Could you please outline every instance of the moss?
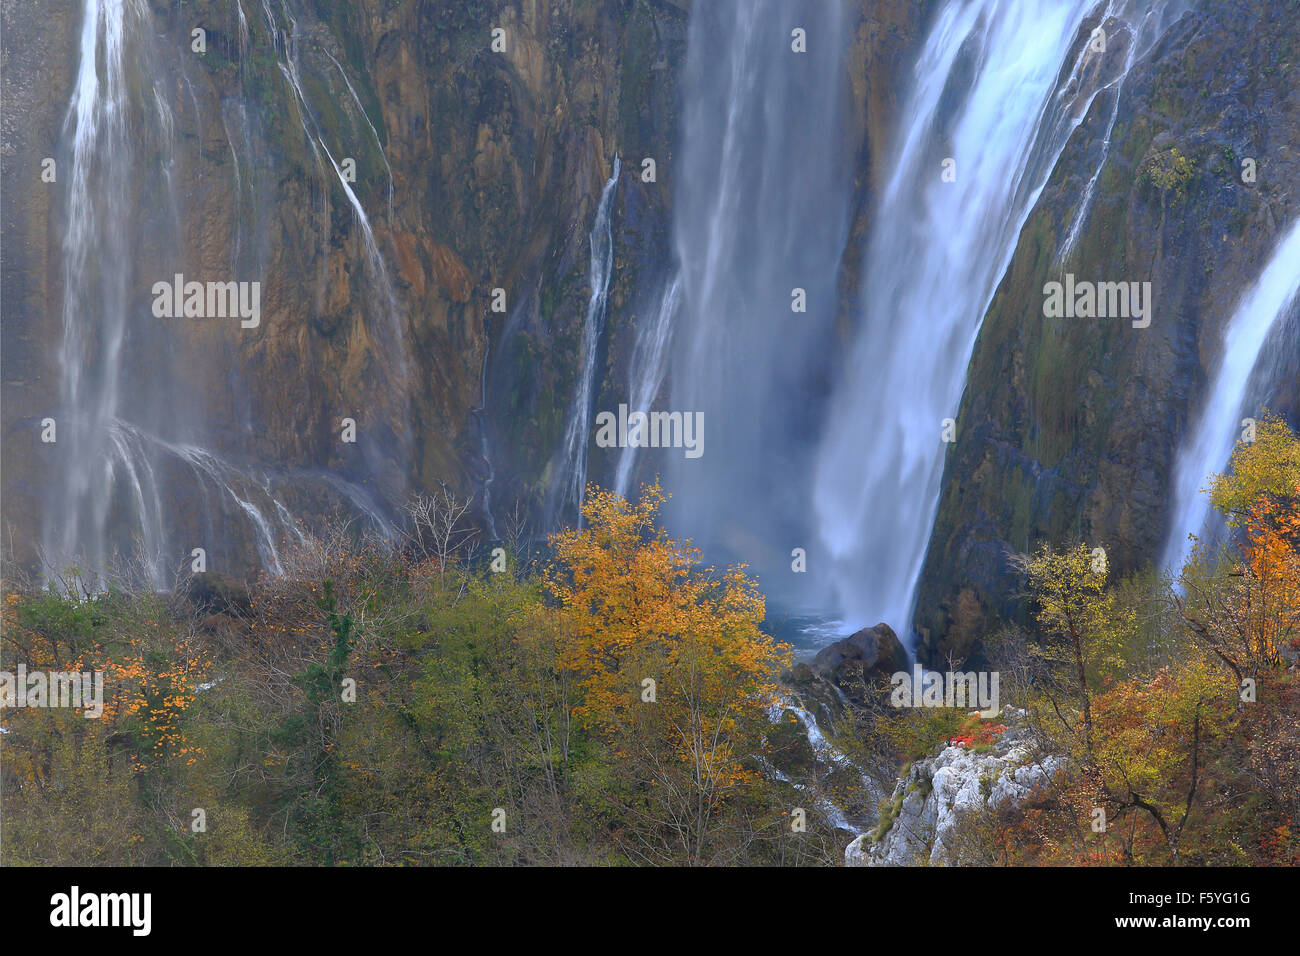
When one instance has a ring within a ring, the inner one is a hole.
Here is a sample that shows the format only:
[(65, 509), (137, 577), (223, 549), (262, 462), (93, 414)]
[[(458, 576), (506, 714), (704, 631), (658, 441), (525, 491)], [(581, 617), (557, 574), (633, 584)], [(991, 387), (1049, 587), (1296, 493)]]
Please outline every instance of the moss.
[(1175, 147), (1170, 147), (1151, 156), (1143, 164), (1138, 177), (1139, 186), (1145, 193), (1158, 195), (1162, 201), (1180, 201), (1186, 194), (1188, 186), (1195, 174), (1195, 167), (1191, 160)]
[[(991, 794), (997, 779), (997, 773), (986, 772), (980, 776), (979, 784), (980, 792), (983, 799), (987, 801)], [(991, 747), (976, 747), (974, 752), (978, 753), (985, 752), (992, 749)]]
[(878, 843), (888, 834), (901, 810), (905, 795), (898, 792), (892, 799), (886, 801), (882, 800), (879, 805), (879, 813), (876, 827), (868, 835), (868, 839), (874, 843)]

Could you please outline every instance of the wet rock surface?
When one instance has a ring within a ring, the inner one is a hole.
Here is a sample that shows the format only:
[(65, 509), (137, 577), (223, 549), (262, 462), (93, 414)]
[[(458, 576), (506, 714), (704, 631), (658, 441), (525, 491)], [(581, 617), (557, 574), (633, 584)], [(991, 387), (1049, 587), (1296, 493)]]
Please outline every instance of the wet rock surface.
[[(1300, 171), (1300, 92), (1289, 77), (1300, 57), (1300, 20), (1280, 5), (1236, 1), (1198, 6), (1179, 20), (1125, 81), (1108, 150), (1104, 141), (1113, 101), (1100, 96), (1079, 126), (1032, 214), (982, 327), (972, 361), (918, 596), (919, 657), (930, 663), (977, 653), (979, 638), (992, 621), (1022, 614), (1011, 557), (1045, 541), (1084, 540), (1106, 549), (1112, 573), (1122, 575), (1158, 558), (1170, 515), (1169, 486), (1176, 453), (1197, 412), (1220, 352), (1222, 329), (1241, 291), (1256, 278), (1283, 225), (1298, 213), (1293, 185)], [(1155, 310), (1150, 328), (1138, 329), (1122, 319), (1046, 319), (1043, 286), (1068, 272), (1088, 281), (1152, 281)], [(1180, 191), (1162, 196), (1143, 171), (1173, 148), (1191, 161), (1193, 173)], [(1096, 192), (1075, 247), (1059, 261), (1086, 188), (1100, 162)], [(1295, 407), (1297, 380), (1281, 373), (1268, 403), (1282, 409)], [(1260, 173), (1254, 183), (1242, 181), (1242, 162), (1253, 157)]]

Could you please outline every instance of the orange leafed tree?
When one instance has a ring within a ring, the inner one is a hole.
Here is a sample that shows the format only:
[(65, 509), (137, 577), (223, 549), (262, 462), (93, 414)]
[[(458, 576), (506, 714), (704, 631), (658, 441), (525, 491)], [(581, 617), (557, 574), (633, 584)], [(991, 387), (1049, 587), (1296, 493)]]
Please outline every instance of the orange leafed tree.
[(699, 550), (670, 536), (655, 520), (665, 496), (657, 483), (644, 488), (636, 505), (613, 492), (590, 486), (583, 507), (585, 526), (551, 536), (553, 559), (546, 582), (553, 622), (561, 634), (562, 664), (576, 674), (584, 695), (576, 714), (604, 733), (618, 753), (647, 768), (653, 786), (677, 789), (672, 819), (696, 834), (730, 792), (753, 772), (745, 764), (761, 744), (767, 711), (777, 696), (776, 675), (788, 661), (788, 650), (759, 629), (765, 614), (765, 601), (743, 566), (720, 571), (703, 566)]
[[(1217, 571), (1199, 547), (1180, 577), (1182, 595), (1175, 595), (1181, 613), (1197, 639), (1230, 668), (1239, 682), (1245, 678), (1260, 679), (1282, 666), (1284, 649), (1300, 641), (1300, 441), (1279, 418), (1269, 415), (1260, 424), (1255, 442), (1238, 442), (1226, 474), (1210, 476), (1209, 498), (1236, 533), (1234, 542), (1221, 556), (1227, 567)], [(1211, 550), (1209, 560), (1219, 555)]]
[(1300, 486), (1290, 500), (1260, 494), (1250, 509), (1245, 525), (1242, 552), (1245, 573), (1256, 586), (1241, 589), (1236, 596), (1236, 605), (1245, 629), (1247, 642), (1258, 658), (1272, 664), (1279, 663), (1281, 645), (1300, 643)]

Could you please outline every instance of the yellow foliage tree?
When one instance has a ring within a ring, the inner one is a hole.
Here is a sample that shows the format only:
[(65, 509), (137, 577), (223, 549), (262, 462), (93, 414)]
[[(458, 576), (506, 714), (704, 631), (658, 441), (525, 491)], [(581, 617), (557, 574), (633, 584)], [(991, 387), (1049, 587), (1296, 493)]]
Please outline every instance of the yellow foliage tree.
[[(1234, 699), (1233, 685), (1197, 655), (1179, 659), (1147, 680), (1126, 676), (1124, 653), (1140, 629), (1133, 608), (1123, 605), (1106, 585), (1107, 569), (1103, 556), (1081, 545), (1060, 553), (1048, 547), (1021, 561), (1044, 640), (1030, 650), (1039, 665), (1027, 701), (1039, 717), (1050, 715), (1039, 736), (1052, 752), (1067, 756), (1070, 762), (1054, 798), (1075, 822), (1065, 832), (1074, 834), (1072, 863), (1116, 859), (1132, 862), (1148, 861), (1153, 846), (1162, 846), (1174, 863), (1181, 858), (1185, 828), (1197, 804), (1208, 740), (1219, 734)], [(1080, 839), (1098, 809), (1104, 810), (1113, 824), (1135, 813), (1152, 825), (1151, 832), (1110, 827), (1119, 835), (1112, 851)]]
[(707, 824), (733, 790), (754, 772), (745, 764), (761, 745), (767, 712), (777, 697), (776, 674), (789, 662), (788, 647), (778, 644), (758, 627), (765, 616), (765, 601), (743, 565), (720, 572), (702, 565), (701, 552), (685, 541), (674, 539), (655, 521), (665, 495), (657, 483), (644, 488), (636, 505), (613, 492), (589, 486), (583, 509), (585, 527), (554, 534), (550, 540), (554, 556), (545, 581), (555, 625), (561, 634), (561, 665), (576, 673), (583, 697), (576, 714), (603, 733), (618, 753), (647, 769), (652, 787), (667, 788), (661, 822), (675, 830), (693, 858), (698, 858)]
[(1180, 612), (1196, 639), (1231, 669), (1240, 682), (1282, 664), (1281, 647), (1300, 641), (1300, 440), (1280, 418), (1269, 415), (1257, 426), (1255, 442), (1238, 442), (1226, 473), (1211, 476), (1208, 490), (1212, 503), (1238, 533), (1234, 548), (1227, 551), (1227, 575), (1209, 565), (1199, 551), (1180, 576), (1181, 594), (1176, 596)]
[(1253, 442), (1239, 441), (1234, 449), (1227, 473), (1210, 475), (1208, 491), (1211, 502), (1226, 518), (1231, 527), (1241, 528), (1246, 526), (1261, 496), (1285, 500), (1296, 496), (1300, 481), (1300, 441), (1281, 418), (1269, 412), (1256, 426)]
[(1082, 738), (1090, 760), (1094, 752), (1092, 701), (1100, 681), (1118, 671), (1122, 663), (1121, 650), (1132, 638), (1136, 625), (1131, 611), (1117, 607), (1113, 594), (1104, 590), (1109, 570), (1104, 556), (1081, 544), (1072, 550), (1059, 552), (1044, 546), (1037, 555), (1020, 560), (1031, 597), (1037, 607), (1036, 617), (1047, 639), (1031, 648), (1031, 653), (1044, 664), (1040, 689), (1061, 723), (1073, 731), (1069, 710), (1076, 705), (1081, 713)]

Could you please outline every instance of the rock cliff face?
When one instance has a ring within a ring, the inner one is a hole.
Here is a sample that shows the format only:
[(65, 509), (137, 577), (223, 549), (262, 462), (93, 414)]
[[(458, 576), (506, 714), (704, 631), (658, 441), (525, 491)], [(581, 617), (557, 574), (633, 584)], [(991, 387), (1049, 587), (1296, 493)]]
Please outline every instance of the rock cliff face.
[[(544, 501), (575, 385), (589, 281), (588, 233), (615, 154), (624, 166), (613, 200), (613, 273), (595, 383), (600, 408), (626, 401), (633, 345), (673, 267), (671, 227), (690, 4), (684, 0), (470, 0), (459, 2), (193, 0), (185, 4), (131, 4), (125, 107), (132, 118), (128, 216), (112, 225), (132, 253), (124, 269), (127, 330), (121, 374), (131, 400), (120, 414), (156, 439), (212, 452), (257, 486), (266, 470), (323, 487), (290, 493), (295, 512), (324, 515), (334, 507), (320, 476), (346, 479), (352, 494), (394, 510), (404, 495), (446, 483), (482, 510), (487, 484), (499, 511)], [(1166, 529), (1170, 467), (1218, 356), (1222, 323), (1296, 205), (1292, 186), (1300, 172), (1300, 23), (1290, 2), (1197, 2), (1124, 81), (1111, 125), (1111, 99), (1101, 95), (1067, 147), (1022, 234), (975, 347), (917, 602), (924, 660), (965, 657), (995, 620), (1020, 613), (1008, 558), (1046, 539), (1082, 538), (1105, 548), (1118, 574), (1150, 562)], [(40, 441), (40, 422), (59, 408), (71, 157), (68, 108), (80, 57), (83, 5), (0, 0), (4, 49), (0, 223), (3, 227), (0, 417), (6, 545), (22, 563), (34, 564), (60, 459)], [(939, 2), (856, 0), (847, 7), (844, 155), (852, 157), (853, 185), (837, 312), (845, 343), (856, 316), (863, 251), (918, 44)], [(150, 288), (179, 270), (191, 278), (261, 280), (262, 326), (152, 317)], [(1118, 320), (1043, 319), (1043, 284), (1068, 272), (1086, 280), (1151, 281), (1156, 302), (1150, 329)], [(1300, 355), (1280, 356), (1273, 408), (1300, 414)], [(163, 508), (194, 537), (203, 532), (203, 489), (191, 486)], [(1150, 170), (1175, 148), (1191, 162), (1191, 175), (1173, 191), (1154, 186)], [(254, 571), (256, 548), (235, 541), (227, 571)], [(343, 417), (358, 420), (356, 446), (338, 440)], [(338, 168), (352, 159), (357, 177), (345, 188)], [(42, 180), (44, 159), (57, 160), (57, 182)], [(656, 160), (656, 182), (641, 180), (643, 159)], [(1253, 183), (1239, 175), (1246, 158), (1259, 170)]]
[[(610, 3), (548, 2), (254, 4), (235, 0), (200, 0), (127, 15), (127, 30), (156, 35), (128, 40), (128, 111), (139, 143), (131, 162), (143, 188), (131, 199), (132, 221), (120, 223), (134, 249), (126, 278), (129, 344), (123, 379), (167, 382), (145, 405), (177, 401), (176, 390), (193, 392), (187, 438), (235, 464), (324, 471), (352, 480), (380, 501), (445, 481), (464, 495), (475, 494), (492, 468), (499, 500), (536, 494), (572, 390), (585, 299), (586, 235), (615, 153), (671, 168), (677, 108), (676, 69), (683, 53), (687, 9), (668, 0), (622, 0)], [(40, 448), (36, 425), (59, 399), (63, 238), (71, 162), (64, 120), (80, 56), (81, 9), (69, 4), (50, 10), (6, 0), (4, 174), (5, 519), (17, 528), (19, 557), (30, 561), (53, 461)], [(617, 194), (617, 269), (611, 292), (623, 325), (634, 324), (638, 274), (655, 269), (663, 254), (671, 183), (650, 187), (628, 174)], [(196, 279), (259, 279), (262, 284), (262, 327), (175, 321), (165, 327), (148, 313), (148, 289), (174, 269)], [(390, 322), (396, 322), (405, 368), (382, 353)], [(358, 419), (358, 452), (337, 440), (344, 415)], [(355, 162), (354, 203), (334, 165)], [(42, 158), (58, 159), (58, 183), (41, 183)], [(360, 208), (372, 228), (379, 261), (370, 253)], [(191, 30), (205, 30), (206, 51), (192, 50)], [(504, 29), (504, 52), (492, 50), (493, 28)], [(504, 312), (492, 311), (493, 289), (504, 289)], [(163, 131), (141, 128), (151, 116)]]
[[(958, 423), (958, 438), (948, 455), (939, 511), (921, 581), (916, 622), (924, 637), (918, 653), (930, 662), (971, 653), (993, 620), (1021, 613), (1008, 557), (1048, 541), (1078, 539), (1106, 549), (1112, 571), (1121, 575), (1157, 559), (1169, 516), (1171, 467), (1221, 352), (1221, 331), (1238, 295), (1258, 275), (1282, 225), (1298, 215), (1294, 187), (1300, 167), (1300, 91), (1293, 78), (1300, 65), (1300, 20), (1288, 5), (1232, 1), (1194, 5), (1126, 79), (1107, 147), (1107, 129), (1113, 101), (1100, 96), (1069, 144), (1025, 229), (978, 338)], [(1087, 281), (1151, 281), (1155, 310), (1150, 328), (1140, 329), (1121, 319), (1044, 319), (1044, 284), (1068, 273)], [(1150, 170), (1175, 149), (1191, 162), (1191, 176), (1175, 190), (1153, 187)], [(1293, 372), (1280, 374), (1268, 403), (1280, 411), (1294, 411), (1300, 392)], [(1090, 180), (1098, 169), (1096, 188), (1076, 244), (1061, 257)], [(1242, 163), (1249, 157), (1259, 170), (1256, 182), (1243, 182)]]
[[(486, 484), (503, 512), (519, 500), (535, 508), (545, 497), (577, 375), (589, 268), (588, 231), (616, 153), (624, 164), (613, 202), (614, 263), (596, 384), (602, 408), (627, 399), (626, 377), (635, 337), (671, 268), (670, 226), (689, 3), (684, 0), (475, 0), (468, 2), (257, 3), (246, 0), (199, 0), (183, 5), (126, 5), (126, 110), (132, 145), (127, 219), (112, 226), (132, 251), (124, 269), (127, 346), (120, 373), (130, 398), (112, 412), (155, 442), (200, 446), (257, 486), (279, 475), (336, 477), (348, 481), (352, 497), (391, 513), (407, 493), (446, 484), (483, 504)], [(39, 441), (39, 421), (59, 413), (66, 231), (72, 162), (68, 108), (81, 56), (83, 5), (66, 3), (55, 10), (4, 0), (4, 353), (4, 512), (20, 562), (33, 563), (59, 462)], [(844, 260), (846, 313), (874, 189), (876, 143), (891, 133), (902, 74), (930, 4), (875, 0), (851, 6), (847, 55), (850, 151), (857, 157), (853, 240)], [(148, 290), (177, 271), (194, 280), (260, 280), (263, 323), (251, 332), (230, 324), (153, 318)], [(187, 531), (202, 531), (202, 491), (192, 486), (163, 505)], [(299, 488), (284, 499), (299, 513), (322, 514), (338, 507)], [(342, 418), (357, 419), (356, 445), (338, 441)], [(58, 160), (57, 182), (40, 180), (45, 157)], [(232, 571), (236, 553), (257, 553), (247, 540), (228, 542)], [(644, 158), (656, 160), (657, 181), (641, 182)], [(356, 179), (342, 183), (350, 159)]]

